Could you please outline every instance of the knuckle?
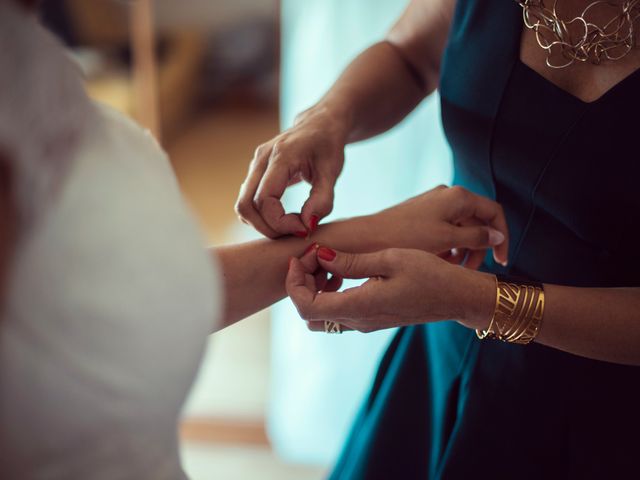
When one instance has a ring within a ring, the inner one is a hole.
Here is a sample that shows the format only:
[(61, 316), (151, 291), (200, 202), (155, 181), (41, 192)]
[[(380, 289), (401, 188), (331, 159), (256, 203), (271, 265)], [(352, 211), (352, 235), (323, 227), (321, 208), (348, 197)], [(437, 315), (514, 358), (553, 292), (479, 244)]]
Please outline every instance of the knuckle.
[(309, 309), (304, 306), (297, 305), (297, 309), (300, 317), (308, 323), (308, 324), (312, 322), (313, 319), (310, 313)]
[(257, 159), (263, 157), (267, 150), (268, 146), (267, 144), (262, 144), (257, 147), (256, 148), (254, 152), (254, 159)]
[(450, 190), (451, 194), (455, 197), (461, 200), (465, 200), (468, 196), (470, 192), (462, 186), (457, 185), (450, 188)]
[(441, 238), (445, 240), (446, 245), (453, 246), (457, 246), (458, 234), (458, 227), (448, 224), (443, 227), (441, 234)]
[(274, 144), (272, 149), (274, 157), (278, 157), (282, 155), (290, 146), (290, 142), (288, 139), (284, 138), (279, 138)]
[(237, 215), (239, 215), (243, 217), (247, 216), (250, 210), (250, 209), (245, 200), (238, 200), (235, 204), (234, 209)]
[(380, 262), (383, 268), (391, 269), (393, 266), (397, 264), (401, 257), (401, 249), (395, 248), (388, 248), (390, 249), (383, 250), (380, 255)]
[(355, 272), (357, 267), (358, 261), (357, 256), (354, 254), (349, 253), (345, 255), (344, 260), (344, 267), (345, 271), (347, 274)]
[(258, 167), (263, 166), (268, 163), (270, 155), (272, 149), (269, 144), (262, 144), (255, 149), (254, 156), (251, 162), (251, 167), (255, 168)]
[(251, 203), (253, 207), (259, 211), (262, 211), (264, 207), (267, 196), (262, 190), (259, 190), (256, 194), (254, 198)]

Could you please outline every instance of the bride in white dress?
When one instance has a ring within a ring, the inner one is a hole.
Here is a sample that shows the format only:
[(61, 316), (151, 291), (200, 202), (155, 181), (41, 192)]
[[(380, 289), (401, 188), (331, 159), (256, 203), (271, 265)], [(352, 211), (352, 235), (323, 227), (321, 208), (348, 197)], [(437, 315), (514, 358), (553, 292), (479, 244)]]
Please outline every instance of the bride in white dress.
[[(84, 93), (80, 75), (59, 44), (38, 23), (33, 13), (16, 2), (0, 0), (0, 479), (183, 479), (179, 460), (176, 433), (180, 410), (199, 366), (207, 335), (267, 306), (283, 297), (288, 258), (301, 256), (309, 274), (317, 268), (311, 240), (288, 238), (276, 241), (266, 240), (215, 249), (205, 249), (202, 235), (182, 197), (167, 158), (149, 133), (114, 111), (91, 102)], [(326, 225), (313, 234), (313, 240), (346, 251), (371, 251), (390, 246), (409, 246), (443, 251), (458, 246), (454, 234), (446, 245), (429, 235), (450, 220), (426, 213), (431, 198), (428, 194), (411, 203), (371, 216)], [(337, 281), (327, 286), (322, 272), (317, 273), (317, 289), (336, 288)], [(417, 233), (413, 238), (402, 234), (408, 229)]]

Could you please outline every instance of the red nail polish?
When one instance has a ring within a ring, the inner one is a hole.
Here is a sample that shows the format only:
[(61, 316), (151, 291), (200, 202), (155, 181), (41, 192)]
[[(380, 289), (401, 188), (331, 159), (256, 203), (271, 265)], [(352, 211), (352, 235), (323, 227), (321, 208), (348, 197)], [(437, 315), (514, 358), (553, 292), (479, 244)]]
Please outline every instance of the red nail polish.
[(306, 238), (307, 236), (307, 232), (305, 231), (298, 231), (294, 233), (294, 235), (300, 238)]
[(313, 250), (316, 250), (314, 249), (318, 248), (318, 244), (315, 242), (314, 242), (306, 248), (303, 254), (303, 256), (307, 254)]
[(319, 221), (319, 216), (317, 215), (312, 215), (310, 218), (310, 232), (312, 233), (317, 229)]
[(318, 257), (326, 261), (333, 261), (337, 255), (335, 251), (329, 248), (325, 247), (320, 247), (317, 252)]

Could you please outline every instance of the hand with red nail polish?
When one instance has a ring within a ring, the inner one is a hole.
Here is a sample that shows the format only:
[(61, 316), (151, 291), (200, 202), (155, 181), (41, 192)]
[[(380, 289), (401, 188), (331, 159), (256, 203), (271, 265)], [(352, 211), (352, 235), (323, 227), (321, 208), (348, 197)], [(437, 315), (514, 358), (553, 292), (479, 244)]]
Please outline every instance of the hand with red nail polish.
[(329, 248), (325, 247), (320, 247), (317, 252), (317, 256), (321, 259), (327, 261), (333, 261), (336, 256), (336, 252), (333, 250)]
[(493, 310), (495, 293), (495, 281), (493, 276), (457, 267), (432, 254), (412, 249), (389, 249), (367, 254), (344, 253), (322, 246), (316, 250), (319, 267), (341, 278), (368, 279), (363, 285), (340, 292), (330, 292), (319, 295), (312, 275), (300, 260), (295, 259), (291, 262), (286, 282), (287, 292), (311, 330), (324, 331), (324, 320), (338, 321), (348, 329), (367, 332), (394, 327), (451, 319), (480, 323), (487, 322)]
[[(248, 175), (241, 188), (235, 208), (237, 213), (242, 220), (252, 225), (261, 233), (271, 238), (292, 234), (299, 236), (302, 231), (312, 234), (317, 228), (319, 221), (332, 211), (335, 183), (343, 167), (347, 132), (343, 121), (322, 108), (309, 110), (298, 117), (294, 126), (257, 148), (249, 167)], [(287, 188), (301, 181), (305, 181), (312, 186), (309, 197), (301, 207), (300, 214), (286, 213), (280, 199)]]
[(318, 226), (319, 220), (319, 216), (314, 214), (315, 215), (311, 215), (309, 225), (309, 233), (312, 234), (314, 233)]
[[(319, 264), (318, 259), (323, 253), (319, 251), (319, 245), (313, 241), (305, 250), (299, 261), (305, 273), (314, 278), (313, 290), (317, 292), (321, 291), (325, 291), (329, 292), (338, 290), (342, 283), (342, 279), (337, 275), (329, 276), (327, 271)], [(290, 270), (295, 258), (291, 258), (289, 265)], [(323, 250), (330, 250), (325, 248)]]

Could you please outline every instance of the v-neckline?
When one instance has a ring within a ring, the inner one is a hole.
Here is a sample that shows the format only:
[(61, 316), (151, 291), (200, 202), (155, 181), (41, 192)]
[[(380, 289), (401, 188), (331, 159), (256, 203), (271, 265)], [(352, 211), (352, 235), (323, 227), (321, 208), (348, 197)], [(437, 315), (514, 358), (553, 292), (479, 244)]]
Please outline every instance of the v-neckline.
[(517, 7), (518, 15), (515, 15), (521, 27), (517, 29), (514, 41), (515, 62), (524, 67), (537, 77), (541, 81), (549, 85), (555, 90), (574, 101), (579, 103), (584, 106), (595, 105), (602, 102), (613, 94), (618, 90), (622, 88), (631, 80), (640, 75), (640, 66), (633, 70), (619, 81), (614, 84), (592, 101), (586, 101), (558, 85), (547, 78), (522, 60), (521, 54), (522, 40), (524, 33), (524, 26), (522, 22), (522, 17), (521, 8), (514, 0), (513, 5)]
[(614, 84), (594, 100), (590, 101), (586, 101), (551, 81), (523, 61), (518, 53), (516, 61), (520, 66), (527, 70), (539, 80), (573, 101), (577, 102), (585, 106), (594, 105), (600, 103), (620, 89), (627, 83), (640, 74), (640, 67), (639, 67), (632, 71), (626, 76)]

